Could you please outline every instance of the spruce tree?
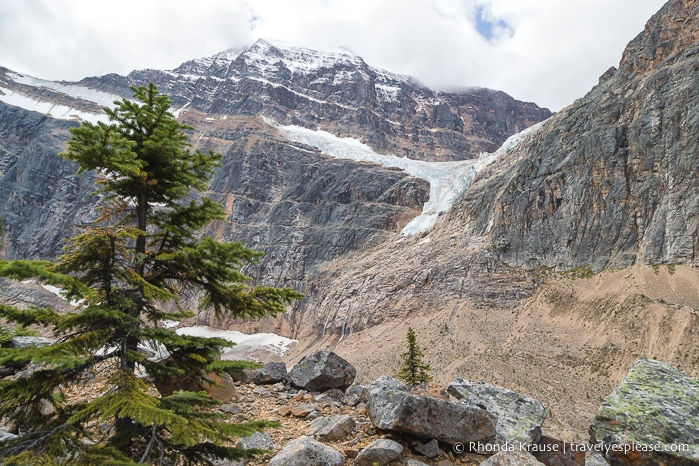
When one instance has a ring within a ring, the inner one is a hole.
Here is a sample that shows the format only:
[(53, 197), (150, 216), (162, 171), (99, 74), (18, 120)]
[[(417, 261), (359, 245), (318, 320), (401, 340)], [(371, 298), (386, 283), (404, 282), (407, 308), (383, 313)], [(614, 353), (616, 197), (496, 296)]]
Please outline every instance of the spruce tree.
[(433, 379), (429, 373), (431, 369), (429, 365), (423, 361), (424, 353), (417, 343), (415, 333), (411, 326), (409, 328), (406, 337), (408, 347), (406, 352), (402, 353), (401, 356), (403, 363), (402, 367), (397, 377), (403, 380), (409, 385), (416, 385)]
[[(237, 437), (248, 435), (270, 424), (262, 421), (232, 424), (213, 408), (215, 403), (206, 392), (176, 391), (168, 396), (159, 396), (153, 386), (183, 375), (210, 382), (211, 374), (239, 371), (250, 364), (219, 360), (220, 349), (231, 344), (222, 339), (181, 336), (163, 326), (163, 319), (178, 320), (195, 314), (184, 306), (184, 297), (199, 296), (200, 307), (212, 309), (215, 316), (240, 318), (274, 316), (303, 295), (292, 289), (250, 285), (241, 267), (255, 263), (261, 255), (237, 243), (221, 243), (207, 237), (199, 238), (199, 230), (224, 216), (223, 208), (206, 197), (194, 198), (192, 191), (203, 191), (222, 156), (192, 149), (186, 133), (193, 128), (180, 124), (170, 110), (170, 99), (153, 86), (133, 88), (134, 100), (115, 101), (115, 109), (105, 109), (110, 123), (87, 123), (72, 129), (66, 152), (59, 155), (78, 164), (78, 172), (93, 170), (98, 174), (99, 217), (67, 242), (58, 261), (0, 261), (0, 276), (20, 280), (33, 278), (43, 283), (62, 287), (64, 297), (78, 305), (75, 312), (63, 315), (47, 308), (18, 309), (0, 304), (0, 318), (20, 326), (45, 326), (59, 338), (57, 343), (46, 347), (0, 348), (0, 367), (25, 368), (23, 375), (0, 380), (0, 419), (14, 423), (22, 435), (0, 446), (0, 463), (8, 465), (81, 464), (210, 464), (213, 458), (240, 458), (256, 453), (231, 447)], [(80, 396), (80, 388), (94, 376), (104, 382), (96, 398)], [(146, 357), (143, 347), (166, 351), (168, 362)], [(113, 428), (105, 433), (104, 424)]]

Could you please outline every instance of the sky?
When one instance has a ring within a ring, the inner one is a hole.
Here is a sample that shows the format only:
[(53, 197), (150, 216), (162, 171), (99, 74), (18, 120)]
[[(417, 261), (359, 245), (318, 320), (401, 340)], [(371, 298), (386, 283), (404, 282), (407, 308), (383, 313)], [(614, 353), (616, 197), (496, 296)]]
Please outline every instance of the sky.
[(109, 73), (127, 74), (135, 69), (171, 69), (188, 60), (208, 56), (227, 49), (247, 47), (260, 38), (283, 41), (318, 49), (344, 48), (362, 57), (369, 65), (413, 76), (432, 89), (453, 90), (469, 87), (484, 87), (505, 91), (513, 97), (558, 111), (589, 91), (609, 67), (618, 65), (626, 44), (642, 31), (647, 20), (666, 2), (662, 0), (118, 0), (4, 0), (0, 2), (0, 66), (43, 79), (73, 81)]

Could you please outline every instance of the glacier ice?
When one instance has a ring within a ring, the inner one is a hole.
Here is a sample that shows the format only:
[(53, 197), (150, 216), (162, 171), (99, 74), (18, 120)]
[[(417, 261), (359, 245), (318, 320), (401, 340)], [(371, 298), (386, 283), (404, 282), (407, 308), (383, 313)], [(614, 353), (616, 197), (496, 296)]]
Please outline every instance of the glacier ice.
[(431, 230), (437, 222), (439, 216), (448, 211), (454, 203), (472, 183), (476, 176), (481, 170), (517, 145), (525, 135), (539, 128), (543, 122), (532, 126), (508, 138), (496, 152), (484, 153), (476, 160), (441, 162), (428, 162), (387, 154), (378, 154), (369, 146), (353, 138), (341, 138), (322, 130), (315, 130), (293, 125), (280, 125), (265, 117), (265, 122), (278, 130), (289, 140), (314, 147), (324, 154), (335, 158), (376, 163), (388, 167), (399, 168), (411, 175), (428, 181), (430, 185), (430, 199), (424, 204), (422, 213), (406, 225), (400, 233), (405, 236), (411, 236)]

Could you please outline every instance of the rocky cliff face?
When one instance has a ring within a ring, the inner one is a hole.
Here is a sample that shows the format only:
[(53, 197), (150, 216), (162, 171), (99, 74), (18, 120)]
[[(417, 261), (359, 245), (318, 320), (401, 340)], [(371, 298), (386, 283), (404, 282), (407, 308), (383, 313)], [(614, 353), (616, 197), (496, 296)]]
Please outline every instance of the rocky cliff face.
[(224, 52), (207, 58), (190, 61), (172, 71), (140, 70), (126, 77), (114, 75), (86, 79), (79, 83), (52, 83), (0, 69), (0, 125), (2, 133), (0, 215), (5, 220), (4, 256), (46, 258), (59, 254), (61, 239), (71, 235), (79, 225), (90, 221), (95, 202), (90, 177), (75, 177), (73, 165), (54, 155), (65, 147), (69, 127), (81, 120), (97, 121), (99, 107), (130, 93), (129, 86), (154, 82), (173, 99), (173, 108), (182, 121), (196, 128), (190, 138), (197, 148), (223, 153), (223, 167), (212, 177), (208, 194), (225, 206), (228, 217), (206, 233), (225, 240), (239, 241), (267, 253), (257, 270), (250, 272), (262, 282), (292, 286), (312, 294), (316, 274), (349, 251), (370, 250), (396, 238), (402, 227), (418, 215), (429, 196), (429, 184), (402, 171), (367, 163), (331, 159), (316, 149), (290, 141), (266, 121), (323, 129), (337, 135), (359, 139), (373, 148), (423, 160), (474, 159), (480, 152), (498, 147), (510, 135), (551, 114), (533, 104), (516, 101), (504, 93), (476, 88), (457, 93), (434, 92), (411, 79), (369, 66), (361, 58), (346, 52), (320, 52), (261, 41), (246, 50)]
[(655, 264), (672, 262), (699, 263), (699, 166), (697, 162), (698, 142), (694, 136), (699, 130), (699, 21), (696, 1), (671, 1), (648, 22), (644, 31), (630, 43), (623, 56), (618, 70), (609, 70), (589, 93), (548, 121), (529, 144), (520, 146), (472, 186), (459, 207), (460, 223), (466, 235), (486, 237), (501, 250), (501, 259), (512, 265), (533, 268), (542, 265), (564, 269), (585, 265), (596, 271), (609, 267), (620, 268), (637, 262)]
[(62, 239), (74, 232), (74, 228), (91, 218), (92, 203), (90, 194), (94, 189), (91, 177), (75, 177), (75, 168), (56, 155), (64, 147), (68, 137), (68, 128), (77, 123), (50, 118), (35, 112), (30, 112), (0, 102), (0, 200), (0, 216), (3, 220), (3, 233), (2, 251), (5, 256), (29, 258), (55, 254), (60, 249)]

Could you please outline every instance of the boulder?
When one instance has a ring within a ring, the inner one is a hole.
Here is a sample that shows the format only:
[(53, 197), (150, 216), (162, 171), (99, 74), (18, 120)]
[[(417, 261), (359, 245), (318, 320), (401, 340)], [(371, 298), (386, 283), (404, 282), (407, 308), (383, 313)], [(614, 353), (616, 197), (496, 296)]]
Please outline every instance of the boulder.
[(311, 391), (324, 391), (333, 388), (345, 389), (353, 384), (356, 374), (356, 369), (348, 362), (336, 354), (329, 351), (319, 351), (305, 357), (290, 370), (286, 378), (293, 386)]
[(540, 466), (544, 463), (539, 462), (536, 458), (526, 451), (517, 449), (512, 450), (504, 450), (497, 453), (481, 463), (480, 466)]
[(376, 464), (380, 466), (386, 465), (400, 456), (403, 451), (403, 447), (401, 444), (390, 439), (382, 438), (373, 442), (364, 448), (359, 454), (355, 460), (355, 464), (362, 466), (372, 466)]
[(390, 377), (382, 376), (371, 384), (369, 388), (368, 414), (373, 424), (379, 429), (408, 433), (422, 438), (433, 439), (449, 444), (476, 442), (487, 443), (496, 439), (495, 422), (486, 410), (427, 396), (411, 394), (406, 385)]
[(610, 464), (626, 465), (649, 464), (662, 464), (666, 466), (684, 465), (699, 465), (699, 379), (693, 378), (665, 363), (656, 360), (640, 359), (635, 362), (617, 388), (603, 400), (590, 431), (593, 442), (600, 442), (606, 458)]
[(548, 414), (546, 407), (540, 402), (532, 398), (527, 397), (508, 389), (481, 382), (472, 382), (456, 377), (448, 386), (448, 392), (467, 405), (484, 408), (497, 418), (496, 427), (497, 441), (501, 443), (510, 442), (508, 443), (520, 442), (526, 444), (537, 443), (541, 436), (541, 427)]
[(319, 417), (310, 422), (306, 431), (307, 434), (319, 439), (329, 441), (333, 441), (342, 439), (350, 435), (357, 424), (350, 414), (341, 415), (326, 417)]
[(344, 463), (344, 458), (339, 452), (308, 437), (301, 437), (291, 441), (276, 455), (269, 461), (268, 466), (342, 466)]
[(257, 385), (265, 385), (278, 383), (284, 381), (287, 376), (287, 370), (284, 362), (269, 362), (262, 367), (263, 368), (252, 370), (254, 369), (246, 369), (245, 372), (247, 382), (253, 383)]

